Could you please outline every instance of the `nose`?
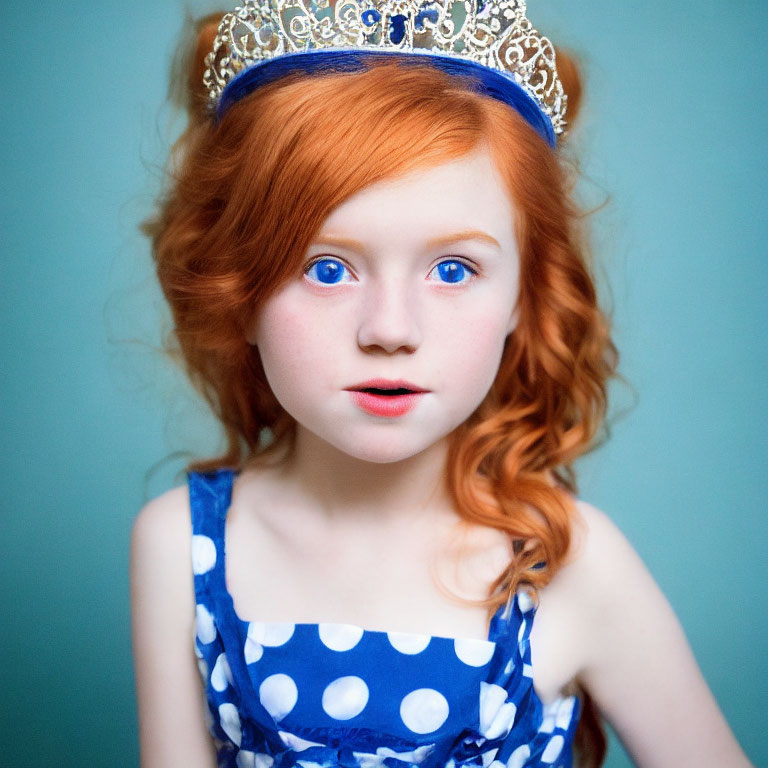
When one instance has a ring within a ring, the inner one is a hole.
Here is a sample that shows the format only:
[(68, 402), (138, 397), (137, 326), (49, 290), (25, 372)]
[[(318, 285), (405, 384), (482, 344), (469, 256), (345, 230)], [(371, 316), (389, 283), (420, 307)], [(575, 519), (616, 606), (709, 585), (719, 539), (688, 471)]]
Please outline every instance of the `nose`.
[(422, 341), (421, 325), (419, 321), (419, 306), (417, 298), (400, 280), (376, 281), (362, 297), (358, 330), (358, 344), (361, 349), (370, 352), (382, 351), (390, 354), (400, 351), (414, 353)]

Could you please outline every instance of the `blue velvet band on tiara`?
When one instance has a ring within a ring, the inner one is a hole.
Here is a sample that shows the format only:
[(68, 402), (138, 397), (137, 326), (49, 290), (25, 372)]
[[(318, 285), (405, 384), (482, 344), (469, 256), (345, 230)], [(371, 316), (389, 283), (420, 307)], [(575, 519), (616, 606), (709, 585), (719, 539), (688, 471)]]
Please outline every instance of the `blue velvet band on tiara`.
[(555, 147), (556, 141), (555, 134), (550, 120), (541, 110), (532, 96), (510, 76), (472, 61), (427, 53), (380, 52), (356, 50), (311, 50), (287, 54), (258, 63), (240, 73), (228, 83), (223, 92), (218, 107), (219, 120), (232, 105), (260, 87), (293, 73), (324, 74), (331, 72), (353, 72), (365, 69), (367, 63), (377, 59), (381, 60), (394, 56), (403, 64), (429, 64), (453, 76), (468, 77), (475, 81), (479, 92), (503, 102), (510, 106), (524, 118), (550, 146)]

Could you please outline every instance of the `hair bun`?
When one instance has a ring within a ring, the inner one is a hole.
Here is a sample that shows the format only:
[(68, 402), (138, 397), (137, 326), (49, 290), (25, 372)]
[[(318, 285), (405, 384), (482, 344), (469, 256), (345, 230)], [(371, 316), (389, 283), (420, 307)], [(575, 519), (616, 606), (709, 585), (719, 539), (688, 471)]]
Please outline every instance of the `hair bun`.
[(206, 119), (207, 111), (208, 95), (203, 83), (206, 66), (205, 60), (212, 49), (219, 25), (226, 11), (219, 11), (207, 15), (199, 19), (188, 19), (173, 61), (171, 77), (171, 99), (179, 106), (185, 109), (193, 123), (201, 122)]

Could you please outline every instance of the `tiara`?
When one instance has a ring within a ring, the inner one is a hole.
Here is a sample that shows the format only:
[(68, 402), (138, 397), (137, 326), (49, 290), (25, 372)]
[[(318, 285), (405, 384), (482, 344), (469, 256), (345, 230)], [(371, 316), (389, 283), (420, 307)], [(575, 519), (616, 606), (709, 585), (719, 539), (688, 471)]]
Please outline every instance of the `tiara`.
[(564, 133), (567, 98), (557, 74), (554, 45), (534, 28), (526, 16), (526, 0), (249, 0), (223, 17), (212, 50), (207, 59), (204, 80), (212, 109), (221, 117), (229, 106), (250, 91), (290, 71), (312, 72), (361, 68), (365, 59), (396, 54), (415, 61), (427, 61), (453, 74), (474, 76), (489, 94), (512, 105), (554, 146), (555, 136)]

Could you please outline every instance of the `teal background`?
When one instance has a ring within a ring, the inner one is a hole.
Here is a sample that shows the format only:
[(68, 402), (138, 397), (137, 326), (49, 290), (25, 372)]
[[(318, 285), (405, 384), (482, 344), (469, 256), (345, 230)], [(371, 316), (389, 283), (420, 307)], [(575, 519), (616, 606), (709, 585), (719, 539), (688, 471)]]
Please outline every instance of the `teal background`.
[[(180, 481), (183, 449), (205, 454), (218, 444), (215, 427), (158, 348), (169, 323), (151, 273), (148, 249), (136, 226), (151, 208), (169, 141), (178, 127), (164, 103), (168, 63), (184, 15), (181, 3), (150, 0), (54, 3), (42, 0), (34, 5), (1, 2), (3, 118), (0, 124), (1, 194), (0, 368), (2, 492), (0, 502), (2, 766), (130, 766), (138, 764), (129, 634), (128, 549), (131, 520), (144, 501)], [(644, 558), (680, 616), (698, 660), (736, 734), (756, 766), (768, 766), (768, 636), (766, 488), (768, 371), (768, 263), (766, 110), (766, 4), (758, 2), (696, 2), (531, 0), (530, 15), (552, 38), (582, 55), (588, 103), (573, 140), (581, 151), (587, 200), (607, 203), (594, 217), (594, 243), (622, 357), (622, 371), (636, 389), (636, 406), (614, 424), (611, 441), (581, 464), (581, 495), (612, 515)], [(614, 386), (614, 413), (632, 404), (632, 393)], [(614, 741), (607, 765), (614, 768), (630, 764)]]

